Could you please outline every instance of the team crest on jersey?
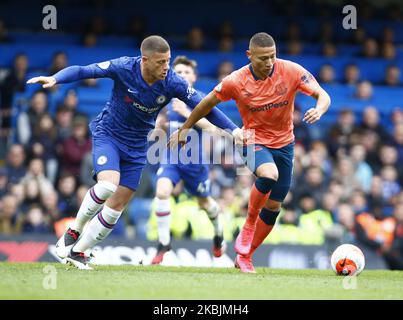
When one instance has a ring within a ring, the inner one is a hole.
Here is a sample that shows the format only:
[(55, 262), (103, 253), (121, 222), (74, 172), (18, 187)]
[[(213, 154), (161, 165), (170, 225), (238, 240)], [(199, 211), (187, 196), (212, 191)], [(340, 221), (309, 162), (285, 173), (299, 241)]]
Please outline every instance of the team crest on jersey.
[(162, 104), (166, 102), (167, 98), (167, 97), (163, 95), (159, 95), (161, 96), (158, 96), (156, 100), (157, 104)]
[(100, 165), (104, 165), (108, 160), (106, 156), (100, 156), (97, 160), (97, 164)]
[(280, 82), (282, 83), (276, 85), (275, 90), (276, 94), (279, 95), (285, 95), (287, 91), (287, 88), (283, 82)]

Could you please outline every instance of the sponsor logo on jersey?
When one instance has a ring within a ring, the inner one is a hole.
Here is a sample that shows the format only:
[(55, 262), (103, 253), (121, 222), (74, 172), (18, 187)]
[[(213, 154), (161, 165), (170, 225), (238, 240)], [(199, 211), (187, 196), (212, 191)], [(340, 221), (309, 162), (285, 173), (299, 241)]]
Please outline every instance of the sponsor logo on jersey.
[(163, 95), (159, 95), (161, 96), (158, 96), (156, 100), (157, 104), (162, 104), (166, 102), (167, 98), (167, 97)]
[(266, 111), (270, 110), (274, 108), (280, 108), (288, 105), (288, 100), (283, 101), (278, 103), (270, 103), (262, 106), (254, 107), (248, 106), (248, 107), (251, 112), (255, 112)]

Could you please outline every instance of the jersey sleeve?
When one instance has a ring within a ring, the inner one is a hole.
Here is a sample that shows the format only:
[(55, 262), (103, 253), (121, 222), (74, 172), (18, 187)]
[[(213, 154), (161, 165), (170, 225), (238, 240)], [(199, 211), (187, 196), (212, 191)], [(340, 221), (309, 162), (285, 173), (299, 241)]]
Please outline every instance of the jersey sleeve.
[(311, 95), (317, 91), (320, 87), (317, 81), (313, 75), (308, 71), (304, 68), (298, 64), (294, 63), (294, 67), (296, 70), (295, 75), (296, 73), (297, 89), (298, 90), (305, 94), (310, 96)]
[(236, 81), (233, 76), (234, 75), (228, 75), (213, 89), (214, 93), (219, 100), (223, 101), (227, 101), (233, 99), (235, 99), (237, 90)]
[(116, 78), (122, 63), (123, 58), (115, 59), (98, 63), (91, 64), (86, 66), (71, 66), (64, 69), (56, 73), (53, 77), (56, 79), (57, 83), (66, 83), (89, 78), (110, 78), (114, 79)]
[[(187, 106), (193, 109), (197, 106), (202, 99), (201, 94), (188, 84), (184, 79), (177, 76), (175, 83), (175, 94), (177, 98), (178, 98), (187, 104)], [(231, 132), (237, 128), (237, 126), (223, 113), (217, 108), (213, 108), (210, 112), (206, 117), (206, 119), (216, 126), (224, 130), (229, 129)]]
[(202, 98), (201, 94), (190, 85), (183, 79), (178, 76), (177, 76), (174, 83), (175, 95), (175, 97), (179, 99), (185, 103), (186, 105), (192, 109), (202, 100)]

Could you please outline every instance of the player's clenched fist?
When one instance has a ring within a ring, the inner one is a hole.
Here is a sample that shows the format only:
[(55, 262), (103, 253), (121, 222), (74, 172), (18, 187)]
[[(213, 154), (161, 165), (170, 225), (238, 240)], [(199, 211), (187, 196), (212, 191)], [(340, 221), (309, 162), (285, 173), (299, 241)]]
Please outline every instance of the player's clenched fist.
[(39, 77), (35, 77), (28, 80), (27, 82), (28, 84), (32, 84), (39, 83), (43, 85), (43, 88), (49, 88), (55, 85), (56, 84), (56, 80), (54, 77), (50, 77), (40, 76)]
[(305, 114), (303, 120), (304, 121), (310, 124), (314, 123), (320, 119), (321, 115), (321, 113), (315, 108), (310, 108)]

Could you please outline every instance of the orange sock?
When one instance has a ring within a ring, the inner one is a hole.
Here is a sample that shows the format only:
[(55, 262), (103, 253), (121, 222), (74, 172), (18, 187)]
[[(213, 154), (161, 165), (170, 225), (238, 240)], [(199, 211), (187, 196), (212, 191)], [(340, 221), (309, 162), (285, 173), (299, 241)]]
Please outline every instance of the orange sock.
[(259, 216), (257, 219), (255, 232), (254, 235), (252, 242), (251, 247), (249, 254), (249, 256), (252, 256), (255, 251), (261, 244), (271, 232), (274, 226), (275, 225), (269, 225), (264, 222)]
[(248, 215), (245, 224), (247, 226), (252, 227), (255, 225), (257, 216), (263, 207), (267, 200), (270, 194), (270, 192), (269, 191), (266, 195), (258, 190), (255, 185), (252, 186), (248, 207)]

